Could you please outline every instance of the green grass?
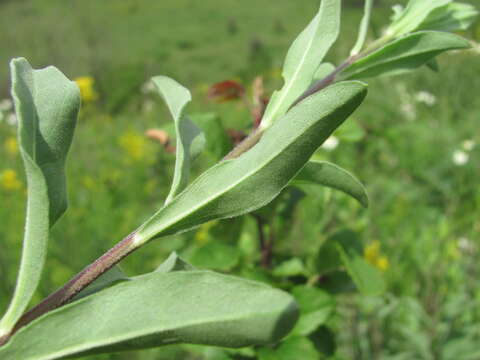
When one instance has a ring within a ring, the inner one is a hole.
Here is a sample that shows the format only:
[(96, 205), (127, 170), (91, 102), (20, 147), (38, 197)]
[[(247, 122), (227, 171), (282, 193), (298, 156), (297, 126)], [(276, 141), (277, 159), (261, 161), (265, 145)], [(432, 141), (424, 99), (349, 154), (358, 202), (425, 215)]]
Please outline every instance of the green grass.
[[(90, 75), (95, 77), (101, 101), (83, 108), (69, 162), (70, 209), (53, 231), (44, 280), (34, 300), (38, 301), (135, 228), (162, 204), (171, 180), (174, 157), (141, 135), (147, 128), (168, 126), (169, 118), (158, 96), (141, 94), (140, 86), (153, 75), (170, 75), (193, 90), (194, 102), (188, 110), (197, 113), (215, 111), (226, 128), (245, 129), (250, 122), (247, 111), (238, 103), (215, 104), (206, 100), (205, 91), (209, 84), (229, 78), (250, 82), (257, 73), (264, 73), (268, 90), (279, 86), (278, 70), (289, 43), (312, 16), (318, 1), (267, 1), (203, 0), (149, 1), (145, 0), (93, 1), (28, 0), (6, 2), (0, 6), (0, 18), (4, 31), (0, 31), (0, 96), (8, 97), (8, 60), (15, 56), (26, 56), (35, 68), (53, 64), (72, 77)], [(340, 330), (339, 353), (346, 359), (393, 359), (393, 355), (429, 359), (428, 354), (438, 354), (438, 359), (454, 359), (441, 351), (446, 338), (480, 340), (480, 333), (475, 327), (480, 319), (480, 292), (477, 285), (480, 238), (480, 162), (480, 135), (478, 131), (480, 54), (471, 51), (444, 55), (440, 60), (441, 71), (437, 74), (425, 68), (407, 76), (379, 79), (371, 82), (368, 98), (353, 118), (365, 131), (363, 138), (354, 142), (341, 140), (339, 147), (331, 152), (320, 150), (316, 156), (335, 162), (356, 174), (366, 184), (372, 205), (365, 211), (344, 195), (325, 191), (306, 200), (293, 215), (293, 223), (278, 245), (278, 256), (286, 258), (311, 252), (330, 234), (345, 227), (355, 229), (366, 243), (378, 239), (390, 261), (387, 277), (389, 293), (382, 298), (344, 297), (334, 324)], [(5, 308), (14, 285), (22, 238), (25, 192), (25, 185), (19, 191), (0, 190), (0, 310)], [(195, 231), (153, 242), (122, 263), (129, 274), (153, 270), (172, 250), (179, 250), (188, 258), (193, 247), (202, 245)], [(341, 41), (329, 58), (336, 62), (347, 53), (354, 40), (355, 29), (361, 14), (357, 9), (348, 9), (345, 15)], [(137, 353), (99, 356), (91, 359), (188, 359), (182, 349), (168, 348)], [(246, 240), (231, 233), (235, 226), (255, 235), (251, 221), (247, 219), (226, 222), (213, 228), (210, 235), (228, 242), (246, 244)], [(10, 155), (5, 151), (4, 140), (15, 135), (15, 129), (0, 121), (0, 170), (15, 168), (24, 183), (19, 155)], [(465, 165), (455, 165), (451, 157), (466, 139), (476, 143)], [(135, 161), (121, 144), (125, 133), (138, 142), (143, 155)], [(414, 100), (420, 90), (433, 94), (437, 100), (432, 107)], [(378, 32), (387, 12), (384, 7), (375, 13), (374, 29)], [(213, 161), (205, 157), (195, 164), (196, 175)], [(461, 248), (459, 241), (467, 238), (473, 249)], [(144, 111), (145, 101), (155, 101), (152, 111)], [(414, 110), (416, 116), (410, 119), (406, 107)]]

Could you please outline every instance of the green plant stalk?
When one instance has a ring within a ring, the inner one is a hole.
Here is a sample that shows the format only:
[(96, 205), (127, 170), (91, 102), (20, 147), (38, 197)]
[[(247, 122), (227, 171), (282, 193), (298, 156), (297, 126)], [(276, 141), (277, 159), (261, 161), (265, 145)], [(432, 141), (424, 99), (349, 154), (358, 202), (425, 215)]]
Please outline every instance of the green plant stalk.
[[(28, 324), (40, 316), (69, 302), (73, 297), (128, 255), (143, 245), (135, 241), (135, 232), (133, 232), (95, 261), (86, 267), (61, 288), (47, 297), (21, 317), (11, 332), (0, 337), (0, 347), (6, 343), (10, 337), (22, 327)], [(366, 50), (356, 55), (351, 56), (326, 77), (318, 81), (305, 91), (292, 105), (290, 109), (308, 96), (320, 91), (333, 83), (337, 80), (337, 76), (356, 61), (382, 46), (391, 39), (390, 37), (384, 36), (371, 44)], [(222, 160), (227, 160), (236, 158), (250, 149), (259, 141), (266, 129), (258, 127), (245, 139), (228, 154)]]
[(10, 337), (22, 327), (28, 324), (42, 315), (67, 303), (76, 295), (101, 275), (107, 271), (125, 257), (138, 248), (134, 243), (135, 231), (121, 241), (95, 261), (86, 267), (61, 288), (50, 295), (30, 310), (23, 314), (10, 333), (0, 337), (0, 346), (6, 343)]

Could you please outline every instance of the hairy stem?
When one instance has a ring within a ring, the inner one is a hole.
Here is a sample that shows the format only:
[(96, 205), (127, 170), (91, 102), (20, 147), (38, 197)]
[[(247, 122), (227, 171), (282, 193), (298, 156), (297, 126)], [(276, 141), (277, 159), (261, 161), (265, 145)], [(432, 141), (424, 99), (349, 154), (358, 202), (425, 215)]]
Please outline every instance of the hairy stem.
[(22, 316), (13, 329), (11, 333), (7, 334), (0, 338), (0, 346), (6, 343), (10, 337), (22, 327), (28, 324), (42, 315), (67, 303), (76, 295), (100, 276), (111, 268), (126, 256), (138, 248), (133, 243), (135, 232), (133, 232), (95, 261), (86, 267), (61, 288), (50, 295)]
[(252, 132), (250, 133), (248, 137), (247, 137), (223, 158), (223, 160), (227, 160), (236, 158), (253, 147), (256, 143), (257, 144), (263, 134), (263, 131), (259, 129), (261, 128), (257, 128)]

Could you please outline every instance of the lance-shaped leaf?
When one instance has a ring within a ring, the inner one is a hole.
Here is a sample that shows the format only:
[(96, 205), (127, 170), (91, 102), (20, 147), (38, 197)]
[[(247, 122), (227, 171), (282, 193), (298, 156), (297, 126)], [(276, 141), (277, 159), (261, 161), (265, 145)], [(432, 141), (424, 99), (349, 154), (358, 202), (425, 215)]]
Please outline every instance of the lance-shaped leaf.
[(373, 0), (364, 0), (364, 14), (361, 21), (358, 34), (357, 40), (352, 50), (351, 51), (350, 55), (357, 55), (362, 49), (364, 45), (366, 38), (370, 21), (371, 14), (373, 5)]
[(451, 2), (453, 0), (410, 0), (405, 8), (401, 13), (396, 15), (395, 19), (386, 32), (387, 36), (393, 37), (397, 37), (417, 30), (424, 20), (428, 17), (431, 12), (440, 7), (442, 7)]
[(238, 347), (276, 342), (292, 329), (298, 317), (298, 308), (294, 300), (289, 294), (261, 283), (211, 272), (196, 271), (153, 272), (116, 285), (48, 313), (20, 330), (0, 351), (0, 359), (5, 360), (52, 360), (74, 355), (84, 355), (147, 348), (176, 343), (202, 344), (226, 347)]
[(354, 232), (348, 229), (344, 229), (337, 232), (327, 239), (320, 249), (318, 255), (316, 262), (316, 269), (321, 274), (334, 271), (343, 265), (360, 292), (365, 295), (378, 295), (382, 293), (386, 290), (386, 283), (381, 271), (366, 261), (363, 256), (363, 248), (359, 236)]
[(357, 178), (347, 171), (336, 165), (328, 162), (320, 161), (309, 161), (305, 166), (291, 182), (292, 185), (313, 184), (317, 184), (339, 190), (351, 196), (361, 203), (364, 207), (368, 207), (368, 195), (363, 185)]
[(479, 13), (473, 5), (460, 3), (451, 3), (433, 10), (419, 27), (419, 30), (451, 31), (450, 32), (468, 29), (475, 20)]
[(67, 207), (67, 198), (65, 174), (65, 162), (72, 140), (80, 104), (80, 96), (78, 88), (75, 83), (67, 79), (58, 69), (51, 67), (35, 71), (25, 59), (19, 58), (11, 61), (12, 85), (12, 92), (18, 119), (18, 133), (19, 145), (25, 168), (28, 185), (28, 197), (22, 258), (16, 287), (12, 301), (0, 324), (0, 335), (9, 331), (27, 306), (38, 284), (44, 264), (50, 228), (65, 211)]
[(188, 89), (187, 89), (174, 80), (165, 76), (158, 76), (151, 79), (166, 103), (173, 118), (175, 124), (176, 138), (176, 160), (173, 180), (170, 191), (165, 203), (168, 203), (180, 192), (185, 188), (188, 182), (192, 157), (199, 153), (204, 144), (205, 139), (200, 129), (188, 119), (184, 113), (184, 108), (191, 100), (191, 95)]
[(292, 331), (292, 335), (306, 336), (312, 333), (330, 317), (334, 310), (335, 306), (335, 301), (334, 297), (323, 290), (317, 288), (304, 285), (298, 285), (291, 290), (299, 305), (300, 311), (300, 317), (295, 327)]
[(306, 90), (311, 83), (315, 72), (321, 63), (324, 57), (337, 38), (339, 33), (340, 22), (341, 0), (322, 0), (320, 6), (318, 13), (310, 23), (295, 40), (288, 51), (283, 68), (282, 74), (284, 79), (284, 84), (281, 90), (274, 93), (271, 98), (267, 107), (260, 126), (263, 129), (267, 128), (278, 118), (284, 115), (297, 98)]
[(272, 125), (265, 133), (257, 145), (236, 159), (221, 162), (204, 173), (170, 203), (161, 209), (150, 219), (140, 227), (135, 236), (135, 242), (137, 246), (153, 238), (186, 230), (213, 219), (237, 216), (258, 209), (273, 200), (306, 163), (312, 154), (326, 139), (358, 106), (366, 95), (366, 85), (359, 82), (345, 82), (335, 84), (305, 99)]
[(382, 75), (393, 75), (409, 71), (427, 63), (436, 56), (443, 52), (450, 50), (470, 48), (470, 45), (468, 41), (456, 35), (444, 32), (428, 31), (423, 31), (407, 35), (386, 45), (380, 49), (365, 57), (357, 61), (347, 68), (342, 74), (342, 79), (356, 79), (365, 78)]

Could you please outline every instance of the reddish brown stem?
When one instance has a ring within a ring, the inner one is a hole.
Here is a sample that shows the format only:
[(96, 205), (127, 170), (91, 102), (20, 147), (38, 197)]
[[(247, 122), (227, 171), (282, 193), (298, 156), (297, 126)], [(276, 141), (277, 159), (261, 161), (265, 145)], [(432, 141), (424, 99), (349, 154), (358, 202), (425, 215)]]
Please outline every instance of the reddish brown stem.
[(108, 251), (94, 262), (86, 267), (61, 288), (50, 295), (37, 305), (23, 315), (10, 333), (0, 338), (0, 346), (6, 343), (10, 337), (18, 331), (22, 327), (28, 324), (40, 316), (65, 304), (72, 300), (78, 293), (84, 289), (101, 275), (111, 268), (127, 255), (134, 251), (137, 247), (133, 246), (135, 232), (133, 232)]

